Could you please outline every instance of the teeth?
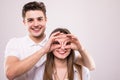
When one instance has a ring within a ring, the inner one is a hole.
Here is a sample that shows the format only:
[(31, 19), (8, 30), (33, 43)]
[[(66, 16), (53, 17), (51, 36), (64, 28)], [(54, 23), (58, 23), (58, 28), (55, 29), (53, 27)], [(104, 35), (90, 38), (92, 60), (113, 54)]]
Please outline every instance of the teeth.
[(36, 30), (41, 30), (39, 29), (33, 29)]
[(60, 52), (60, 54), (64, 54), (66, 52)]

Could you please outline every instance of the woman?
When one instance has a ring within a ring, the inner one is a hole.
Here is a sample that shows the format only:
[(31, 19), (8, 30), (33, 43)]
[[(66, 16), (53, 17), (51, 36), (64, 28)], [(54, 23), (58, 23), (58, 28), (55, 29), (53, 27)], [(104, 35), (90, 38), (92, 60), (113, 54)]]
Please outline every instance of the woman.
[[(50, 38), (48, 42), (48, 44), (52, 44), (51, 46), (49, 45), (46, 46), (46, 51), (48, 52), (47, 57), (47, 59), (44, 67), (44, 71), (41, 72), (44, 72), (43, 80), (90, 80), (90, 77), (89, 70), (85, 67), (81, 65), (76, 65), (78, 64), (74, 63), (74, 59), (75, 55), (74, 50), (76, 50), (80, 51), (81, 49), (80, 43), (79, 42), (77, 38), (70, 33), (70, 31), (64, 28), (58, 28), (56, 29), (51, 33)], [(47, 48), (50, 47), (50, 49)]]

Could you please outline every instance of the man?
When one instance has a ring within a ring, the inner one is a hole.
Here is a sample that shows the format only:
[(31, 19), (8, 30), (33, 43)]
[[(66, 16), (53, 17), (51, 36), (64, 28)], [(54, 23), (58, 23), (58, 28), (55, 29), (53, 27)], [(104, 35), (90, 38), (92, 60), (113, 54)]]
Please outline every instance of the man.
[[(44, 48), (46, 47), (44, 45), (46, 44), (47, 40), (45, 33), (47, 19), (46, 14), (46, 8), (43, 2), (39, 2), (33, 1), (34, 2), (30, 2), (24, 5), (23, 8), (22, 12), (23, 22), (27, 28), (27, 29), (29, 33), (27, 36), (20, 38), (14, 38), (9, 41), (6, 47), (5, 56), (5, 69), (6, 75), (9, 80), (34, 80), (34, 78), (36, 71), (37, 67), (41, 67), (41, 65), (45, 62), (46, 58), (46, 55), (44, 55), (46, 52)], [(90, 69), (93, 69), (94, 67), (94, 63), (89, 56), (90, 55), (84, 56), (83, 55), (83, 59), (87, 58), (86, 61), (84, 59), (84, 65)], [(79, 63), (79, 59), (75, 59), (78, 61), (75, 61)], [(84, 54), (84, 51), (83, 52)]]

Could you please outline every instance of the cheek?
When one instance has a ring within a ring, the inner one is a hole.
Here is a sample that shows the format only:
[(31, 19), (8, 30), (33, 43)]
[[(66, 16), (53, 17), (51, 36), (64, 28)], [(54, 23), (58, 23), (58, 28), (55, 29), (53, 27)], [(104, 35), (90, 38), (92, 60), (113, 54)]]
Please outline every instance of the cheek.
[(34, 23), (28, 23), (28, 27), (31, 28), (32, 28), (33, 24)]
[(44, 21), (39, 23), (41, 24), (39, 25), (46, 26), (46, 21)]
[(43, 31), (47, 30), (46, 29), (46, 26), (43, 26)]
[(54, 50), (53, 49), (53, 54), (54, 56), (58, 56), (57, 52)]
[(32, 28), (31, 26), (27, 26), (27, 28), (30, 32)]
[(56, 50), (53, 50), (53, 51), (54, 56), (57, 52)]
[(32, 22), (30, 22), (24, 21), (24, 25), (27, 26), (33, 25), (32, 24)]
[(69, 55), (71, 50), (70, 49), (67, 51), (67, 55)]
[(32, 24), (28, 23), (30, 24), (27, 24), (25, 25), (27, 29), (28, 29), (32, 28)]

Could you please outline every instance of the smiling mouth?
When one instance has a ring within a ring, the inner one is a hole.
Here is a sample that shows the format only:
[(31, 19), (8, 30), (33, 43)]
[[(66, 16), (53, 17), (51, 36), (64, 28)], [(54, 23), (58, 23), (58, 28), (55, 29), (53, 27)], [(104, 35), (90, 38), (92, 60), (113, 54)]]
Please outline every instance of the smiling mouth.
[(63, 55), (67, 52), (63, 51), (59, 51), (58, 53), (62, 55)]
[(32, 29), (34, 32), (38, 32), (42, 29), (40, 28), (33, 28)]

